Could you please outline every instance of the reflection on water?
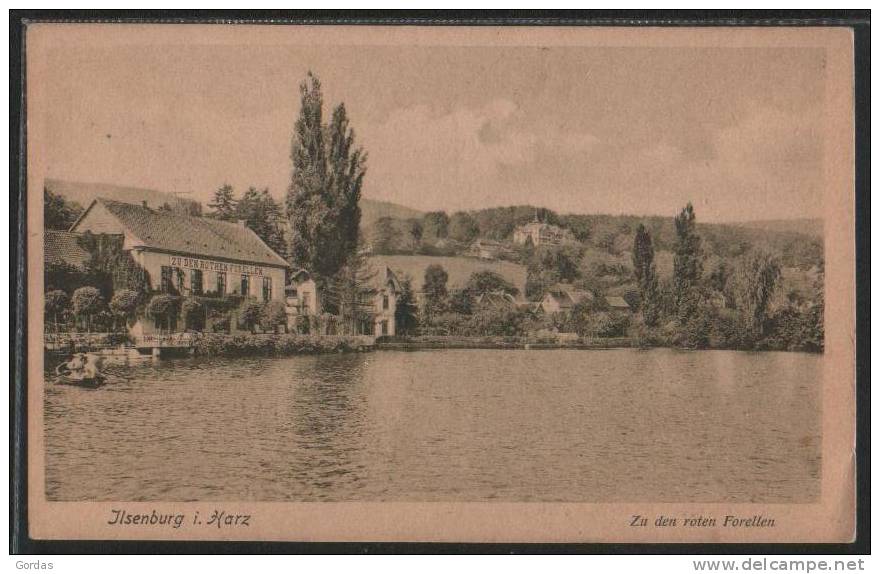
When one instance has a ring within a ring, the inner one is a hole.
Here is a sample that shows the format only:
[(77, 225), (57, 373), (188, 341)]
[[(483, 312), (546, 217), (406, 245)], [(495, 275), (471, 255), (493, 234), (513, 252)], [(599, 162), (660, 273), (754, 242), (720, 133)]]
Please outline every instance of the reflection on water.
[(817, 500), (820, 486), (821, 356), (790, 353), (686, 352), (661, 350), (557, 351), (469, 350), (328, 355), (270, 359), (175, 360), (108, 367), (111, 382), (97, 390), (48, 385), (46, 392), (47, 493), (50, 500), (317, 500), (673, 502), (677, 501), (808, 502)]

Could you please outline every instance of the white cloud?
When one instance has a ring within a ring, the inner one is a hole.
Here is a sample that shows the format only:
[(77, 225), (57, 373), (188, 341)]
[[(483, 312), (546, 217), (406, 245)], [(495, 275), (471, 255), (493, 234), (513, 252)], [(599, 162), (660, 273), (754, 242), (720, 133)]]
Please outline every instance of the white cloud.
[(500, 178), (511, 166), (526, 170), (547, 155), (583, 155), (595, 149), (600, 140), (590, 134), (575, 132), (555, 132), (548, 128), (531, 129), (525, 126), (521, 112), (515, 103), (506, 99), (497, 99), (480, 108), (458, 107), (444, 114), (422, 104), (393, 112), (381, 125), (364, 126), (361, 131), (363, 145), (369, 150), (370, 196), (405, 201), (414, 195), (425, 200), (425, 204), (447, 209), (480, 207), (473, 200), (479, 196), (482, 205), (491, 205), (500, 201), (507, 204), (529, 200), (529, 191), (512, 189)]

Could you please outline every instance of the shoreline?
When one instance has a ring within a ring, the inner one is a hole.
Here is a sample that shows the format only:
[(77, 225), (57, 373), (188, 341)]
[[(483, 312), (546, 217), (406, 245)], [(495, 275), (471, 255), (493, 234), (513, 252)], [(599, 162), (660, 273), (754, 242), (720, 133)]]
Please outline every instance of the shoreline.
[[(749, 352), (794, 352), (812, 354), (823, 354), (805, 350), (728, 348), (722, 347), (690, 348), (654, 342), (649, 344), (634, 337), (598, 338), (583, 338), (559, 341), (525, 337), (410, 336), (404, 337), (382, 337), (334, 335), (258, 334), (235, 333), (231, 334), (210, 333), (194, 335), (191, 345), (161, 350), (166, 357), (185, 355), (204, 357), (240, 357), (244, 356), (267, 357), (382, 351), (457, 350), (590, 350), (667, 348), (685, 351), (722, 350)], [(62, 357), (66, 353), (60, 349), (50, 349), (44, 345), (44, 352), (48, 356)], [(101, 353), (112, 349), (85, 349), (80, 350)], [(147, 349), (138, 349), (143, 356), (147, 354)]]

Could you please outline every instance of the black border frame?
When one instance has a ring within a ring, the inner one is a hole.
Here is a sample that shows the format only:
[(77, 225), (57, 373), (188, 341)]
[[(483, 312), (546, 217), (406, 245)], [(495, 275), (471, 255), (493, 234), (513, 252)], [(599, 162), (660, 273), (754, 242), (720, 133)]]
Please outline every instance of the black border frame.
[[(10, 343), (12, 353), (10, 395), (10, 554), (259, 554), (264, 553), (331, 554), (671, 554), (870, 554), (870, 83), (870, 10), (496, 10), (490, 11), (432, 10), (294, 11), (272, 10), (10, 10), (10, 248), (11, 304)], [(26, 358), (27, 354), (26, 129), (25, 31), (30, 22), (72, 22), (216, 24), (251, 23), (269, 25), (304, 24), (390, 25), (625, 26), (784, 26), (788, 27), (837, 26), (853, 30), (854, 54), (856, 313), (856, 436), (857, 476), (856, 539), (850, 543), (739, 543), (735, 544), (653, 543), (449, 543), (275, 542), (36, 540), (28, 536), (27, 503), (27, 409)]]

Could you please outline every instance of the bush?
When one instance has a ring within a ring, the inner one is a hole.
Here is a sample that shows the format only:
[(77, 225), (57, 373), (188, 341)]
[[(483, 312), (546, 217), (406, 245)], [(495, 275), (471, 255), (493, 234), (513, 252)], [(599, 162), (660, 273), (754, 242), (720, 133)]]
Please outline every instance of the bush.
[(174, 296), (166, 294), (157, 294), (152, 297), (146, 308), (146, 313), (157, 325), (160, 329), (171, 328), (171, 324), (176, 318), (178, 311), (178, 298)]
[(58, 290), (46, 292), (45, 297), (44, 308), (46, 317), (51, 318), (57, 329), (59, 321), (67, 312), (70, 302), (68, 295), (64, 291)]
[(277, 326), (287, 324), (286, 306), (280, 301), (274, 300), (266, 303), (261, 312), (260, 320), (260, 324), (263, 330), (268, 331), (275, 331)]
[(254, 299), (249, 299), (244, 302), (240, 308), (239, 313), (239, 323), (242, 328), (252, 331), (259, 321), (263, 310), (263, 305)]
[(110, 309), (115, 316), (123, 319), (127, 325), (129, 320), (136, 316), (137, 308), (140, 301), (140, 294), (134, 290), (124, 289), (119, 289), (113, 296), (109, 305)]
[(98, 289), (94, 287), (81, 287), (74, 292), (72, 299), (73, 311), (77, 318), (85, 319), (87, 330), (91, 331), (91, 323), (92, 317), (101, 311), (104, 306), (104, 301)]
[(205, 324), (205, 314), (206, 316), (205, 306), (195, 299), (189, 298), (181, 302), (181, 314), (184, 320), (186, 329), (191, 330), (200, 331), (204, 330)]
[(223, 334), (203, 334), (194, 341), (195, 354), (202, 356), (275, 356), (340, 352), (358, 350), (363, 344), (357, 337), (335, 337), (307, 336), (291, 334), (276, 335), (240, 334), (233, 335)]

